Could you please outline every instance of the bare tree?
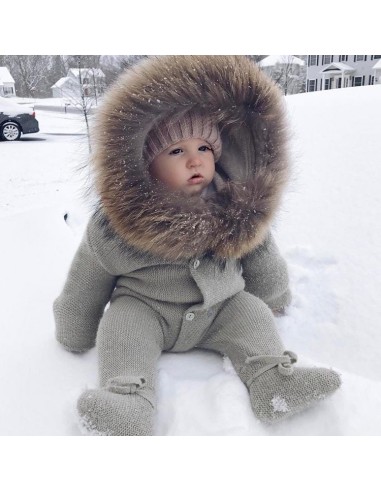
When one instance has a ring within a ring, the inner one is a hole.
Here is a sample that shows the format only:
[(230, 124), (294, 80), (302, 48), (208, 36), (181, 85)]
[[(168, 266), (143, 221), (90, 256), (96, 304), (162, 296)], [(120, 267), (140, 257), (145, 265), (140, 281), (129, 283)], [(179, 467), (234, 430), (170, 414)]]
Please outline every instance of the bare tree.
[(283, 55), (279, 62), (272, 66), (263, 68), (266, 72), (280, 87), (285, 95), (298, 93), (304, 91), (305, 81), (305, 70), (303, 66), (296, 63), (293, 55)]
[(38, 97), (45, 94), (46, 88), (48, 84), (47, 75), (49, 71), (51, 62), (51, 57), (46, 55), (9, 55), (5, 57), (6, 64), (9, 68), (15, 80), (16, 92), (18, 95), (26, 97)]
[(78, 57), (80, 57), (82, 67), (89, 67), (98, 68), (100, 67), (100, 63), (101, 55), (68, 55), (64, 57), (68, 68), (78, 68)]
[(89, 153), (91, 153), (90, 129), (89, 126), (89, 117), (91, 109), (95, 104), (96, 98), (90, 96), (86, 93), (84, 85), (84, 69), (88, 67), (84, 67), (84, 59), (82, 55), (76, 55), (75, 58), (77, 66), (76, 67), (78, 70), (78, 84), (74, 85), (74, 90), (66, 94), (66, 97), (74, 107), (78, 107), (81, 111), (85, 120), (88, 143)]

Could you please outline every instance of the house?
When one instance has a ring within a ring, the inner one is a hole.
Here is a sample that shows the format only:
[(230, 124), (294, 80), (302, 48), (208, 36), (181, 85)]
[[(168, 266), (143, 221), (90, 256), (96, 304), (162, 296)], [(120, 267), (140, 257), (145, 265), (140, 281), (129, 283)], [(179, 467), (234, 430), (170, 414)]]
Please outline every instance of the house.
[(102, 95), (105, 89), (105, 75), (101, 69), (93, 68), (83, 68), (79, 69), (75, 68), (71, 68), (68, 72), (67, 76), (60, 79), (51, 87), (52, 91), (53, 97), (76, 98), (80, 97), (81, 93), (81, 86), (82, 86), (84, 97), (96, 97)]
[(306, 88), (308, 92), (332, 89), (370, 85), (381, 83), (381, 55), (308, 55), (307, 68), (307, 81)]
[(258, 62), (259, 67), (271, 77), (283, 90), (284, 94), (293, 94), (298, 93), (304, 90), (305, 80), (305, 61), (293, 55), (270, 55)]
[(15, 82), (9, 71), (7, 67), (0, 67), (0, 96), (7, 97), (13, 97), (16, 95), (15, 88)]

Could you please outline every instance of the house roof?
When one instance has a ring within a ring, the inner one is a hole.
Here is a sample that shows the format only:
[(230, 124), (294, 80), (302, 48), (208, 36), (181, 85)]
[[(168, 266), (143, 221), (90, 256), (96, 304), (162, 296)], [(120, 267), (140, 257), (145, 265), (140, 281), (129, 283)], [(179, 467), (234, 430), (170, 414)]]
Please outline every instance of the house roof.
[(306, 63), (301, 59), (292, 55), (270, 55), (265, 58), (258, 63), (259, 66), (264, 67), (274, 66), (277, 64), (290, 64), (302, 66)]
[(0, 67), (0, 84), (9, 83), (15, 83), (15, 82), (9, 71), (7, 67)]
[(59, 88), (63, 86), (68, 79), (69, 81), (69, 77), (64, 77), (60, 78), (53, 86), (50, 87), (53, 88)]
[(320, 72), (321, 73), (332, 71), (336, 71), (353, 72), (355, 71), (355, 69), (349, 65), (339, 62), (334, 62), (332, 63), (331, 63)]

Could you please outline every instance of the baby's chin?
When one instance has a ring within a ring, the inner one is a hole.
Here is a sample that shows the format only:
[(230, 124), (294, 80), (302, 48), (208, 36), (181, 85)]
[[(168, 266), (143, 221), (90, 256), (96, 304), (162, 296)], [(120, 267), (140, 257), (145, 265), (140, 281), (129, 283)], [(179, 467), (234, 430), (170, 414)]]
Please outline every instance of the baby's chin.
[(200, 196), (207, 187), (208, 186), (203, 186), (199, 188), (194, 187), (190, 188), (185, 188), (182, 190), (184, 194), (185, 194), (188, 196), (193, 196), (191, 197)]
[(161, 186), (170, 193), (178, 194), (183, 196), (194, 197), (201, 196), (207, 188), (212, 180), (207, 183), (203, 183), (199, 185), (186, 185), (174, 187), (168, 184), (158, 180), (155, 177), (154, 181), (157, 183), (160, 183)]

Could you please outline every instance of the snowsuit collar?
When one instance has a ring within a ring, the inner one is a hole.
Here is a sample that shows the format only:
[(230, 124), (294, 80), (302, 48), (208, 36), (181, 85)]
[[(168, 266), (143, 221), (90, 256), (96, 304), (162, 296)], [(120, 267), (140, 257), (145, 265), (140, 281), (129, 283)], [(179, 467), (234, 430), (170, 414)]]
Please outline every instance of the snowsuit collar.
[[(127, 243), (139, 249), (173, 261), (211, 254), (219, 258), (240, 258), (260, 244), (267, 234), (271, 220), (279, 206), (281, 195), (288, 176), (288, 165), (286, 151), (286, 130), (282, 97), (275, 85), (253, 62), (243, 56), (165, 56), (150, 58), (124, 72), (107, 93), (97, 115), (94, 134), (95, 148), (93, 159), (96, 186), (102, 211), (114, 231)], [(205, 112), (213, 117), (218, 124), (222, 140), (222, 154), (217, 164), (216, 192), (200, 197), (190, 197), (180, 193), (170, 193), (161, 185), (153, 184), (143, 157), (144, 140), (155, 122), (172, 114), (185, 112), (191, 109)]]

